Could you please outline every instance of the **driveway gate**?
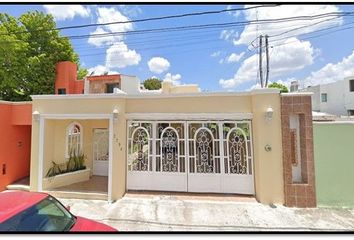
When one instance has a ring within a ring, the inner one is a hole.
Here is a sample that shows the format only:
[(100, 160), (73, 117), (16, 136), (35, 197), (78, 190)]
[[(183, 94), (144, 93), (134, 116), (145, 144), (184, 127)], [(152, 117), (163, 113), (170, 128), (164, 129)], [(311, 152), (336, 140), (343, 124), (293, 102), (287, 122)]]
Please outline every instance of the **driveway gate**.
[(128, 171), (127, 188), (133, 190), (149, 190), (195, 192), (234, 193), (249, 194), (254, 194), (252, 152), (252, 134), (250, 121), (128, 121), (128, 147), (127, 151)]

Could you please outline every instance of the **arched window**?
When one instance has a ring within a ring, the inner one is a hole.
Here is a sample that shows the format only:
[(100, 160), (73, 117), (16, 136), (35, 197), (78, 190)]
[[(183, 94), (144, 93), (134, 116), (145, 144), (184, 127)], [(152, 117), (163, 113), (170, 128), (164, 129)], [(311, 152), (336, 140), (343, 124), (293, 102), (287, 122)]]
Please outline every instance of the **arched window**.
[(73, 123), (71, 123), (67, 128), (67, 133), (66, 137), (67, 141), (66, 146), (66, 157), (69, 158), (69, 157), (74, 155), (78, 156), (78, 155), (82, 154), (82, 150), (83, 146), (82, 141), (82, 127), (79, 123), (75, 122)]

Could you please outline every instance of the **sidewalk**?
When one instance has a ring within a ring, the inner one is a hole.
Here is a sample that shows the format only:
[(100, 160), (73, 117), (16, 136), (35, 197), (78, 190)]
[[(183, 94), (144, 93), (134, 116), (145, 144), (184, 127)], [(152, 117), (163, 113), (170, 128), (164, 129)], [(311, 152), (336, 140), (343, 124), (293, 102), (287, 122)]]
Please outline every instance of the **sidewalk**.
[(71, 210), (74, 214), (103, 222), (116, 228), (121, 231), (354, 231), (354, 209), (346, 209), (340, 208), (336, 209), (330, 208), (301, 209), (297, 208), (287, 208), (281, 205), (271, 206), (261, 204), (251, 199), (244, 201), (234, 202), (236, 201), (220, 200), (217, 198), (201, 198), (193, 199), (187, 196), (161, 195), (141, 195), (127, 194), (124, 198), (110, 205), (106, 201), (94, 200), (59, 199), (62, 203), (71, 206)]

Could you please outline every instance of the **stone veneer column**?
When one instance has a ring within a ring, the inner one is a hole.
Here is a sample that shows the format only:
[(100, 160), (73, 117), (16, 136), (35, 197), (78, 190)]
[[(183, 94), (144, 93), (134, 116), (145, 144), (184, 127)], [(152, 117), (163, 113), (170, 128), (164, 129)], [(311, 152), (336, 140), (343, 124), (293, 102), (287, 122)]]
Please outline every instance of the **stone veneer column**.
[[(288, 93), (290, 94), (282, 94), (281, 99), (281, 111), (282, 133), (283, 157), (284, 194), (285, 202), (285, 206), (292, 207), (316, 207), (315, 178), (314, 162), (313, 143), (312, 107), (311, 104), (311, 95), (305, 93), (294, 94)], [(300, 145), (301, 167), (302, 183), (293, 183), (292, 178), (291, 146), (290, 130), (290, 114), (299, 114), (300, 136)]]

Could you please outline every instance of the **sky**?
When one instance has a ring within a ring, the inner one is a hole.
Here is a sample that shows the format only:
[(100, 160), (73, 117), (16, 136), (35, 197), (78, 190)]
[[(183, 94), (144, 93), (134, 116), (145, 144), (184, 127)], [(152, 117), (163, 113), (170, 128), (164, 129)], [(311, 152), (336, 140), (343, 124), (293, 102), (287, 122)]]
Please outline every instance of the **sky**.
[[(298, 80), (301, 87), (339, 81), (346, 77), (354, 75), (354, 15), (342, 16), (328, 16), (312, 20), (283, 21), (279, 23), (248, 24), (240, 26), (222, 26), (211, 28), (177, 31), (146, 32), (142, 34), (129, 34), (129, 32), (150, 29), (207, 24), (235, 23), (239, 22), (316, 15), (337, 12), (354, 12), (354, 5), (282, 5), (248, 9), (251, 5), (136, 5), (41, 5), (0, 5), (0, 11), (18, 17), (25, 12), (37, 10), (53, 15), (58, 27), (89, 24), (125, 21), (189, 13), (229, 9), (243, 9), (238, 11), (230, 11), (221, 13), (151, 21), (108, 25), (62, 30), (61, 36), (89, 35), (89, 37), (71, 40), (74, 49), (79, 55), (81, 65), (97, 76), (105, 72), (135, 75), (142, 81), (151, 77), (156, 77), (162, 80), (172, 81), (176, 84), (199, 84), (202, 91), (244, 91), (259, 87), (257, 36), (269, 34), (269, 81), (281, 83), (289, 86), (291, 81)], [(124, 34), (97, 37), (97, 33), (128, 32)]]

